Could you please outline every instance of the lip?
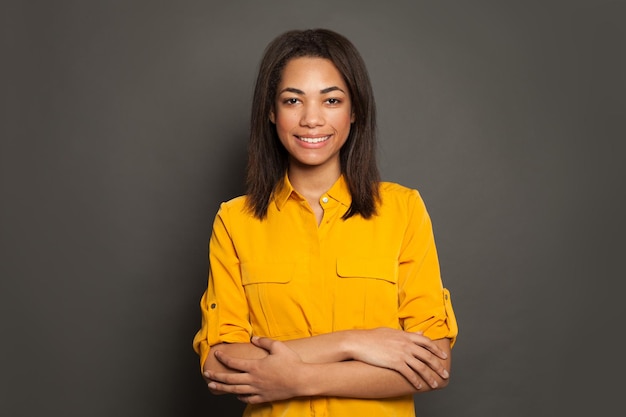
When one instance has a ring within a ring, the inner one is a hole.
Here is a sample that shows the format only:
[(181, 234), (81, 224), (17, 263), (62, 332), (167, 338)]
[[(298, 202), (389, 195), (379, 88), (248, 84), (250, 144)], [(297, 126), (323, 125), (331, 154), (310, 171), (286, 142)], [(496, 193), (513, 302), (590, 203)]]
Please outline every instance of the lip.
[(328, 134), (330, 135), (293, 135), (300, 141), (309, 144), (313, 145), (318, 144), (325, 142), (329, 139), (330, 139), (332, 135)]

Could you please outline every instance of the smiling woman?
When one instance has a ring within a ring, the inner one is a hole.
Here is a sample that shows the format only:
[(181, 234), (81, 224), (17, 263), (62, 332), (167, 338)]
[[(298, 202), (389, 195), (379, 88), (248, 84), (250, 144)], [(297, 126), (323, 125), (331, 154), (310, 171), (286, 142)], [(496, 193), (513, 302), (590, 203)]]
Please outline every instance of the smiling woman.
[(395, 183), (380, 182), (376, 160), (376, 126), (374, 98), (365, 66), (354, 46), (343, 36), (325, 29), (284, 32), (269, 45), (262, 60), (254, 95), (248, 153), (247, 194), (222, 204), (214, 222), (209, 249), (210, 268), (208, 286), (201, 301), (202, 325), (193, 340), (209, 390), (215, 394), (233, 394), (247, 404), (244, 416), (365, 415), (414, 416), (413, 395), (448, 386), (452, 348), (458, 331), (449, 293), (442, 284), (430, 218), (418, 192)]
[[(351, 125), (354, 119), (347, 87), (340, 73), (330, 60), (321, 58), (303, 57), (293, 59), (286, 65), (279, 86), (274, 110), (270, 114), (270, 120), (275, 124), (278, 137), (289, 155), (291, 177), (309, 176), (314, 175), (317, 181), (327, 184), (333, 184), (341, 173), (339, 155), (341, 149), (348, 137)], [(318, 200), (318, 191), (305, 189), (311, 183), (307, 181), (300, 185), (310, 205), (316, 213), (318, 224), (321, 219), (323, 212)]]

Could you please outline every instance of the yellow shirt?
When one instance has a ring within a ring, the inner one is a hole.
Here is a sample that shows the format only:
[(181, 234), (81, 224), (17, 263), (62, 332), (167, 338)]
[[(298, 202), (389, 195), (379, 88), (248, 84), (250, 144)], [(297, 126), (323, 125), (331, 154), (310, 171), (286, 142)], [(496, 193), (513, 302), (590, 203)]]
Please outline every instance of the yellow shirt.
[[(384, 182), (380, 185), (381, 201), (377, 215), (367, 220), (358, 215), (345, 220), (340, 219), (351, 203), (351, 196), (342, 176), (321, 199), (324, 215), (319, 226), (306, 200), (295, 191), (285, 176), (285, 184), (270, 203), (266, 219), (260, 221), (245, 210), (245, 195), (222, 204), (215, 220), (209, 246), (209, 275), (208, 288), (201, 300), (202, 324), (192, 343), (203, 365), (211, 346), (223, 342), (248, 343), (252, 334), (282, 340), (301, 338), (346, 329), (365, 329), (383, 326), (411, 331), (423, 331), (430, 339), (449, 338), (454, 342), (458, 331), (448, 292), (442, 285), (430, 218), (418, 192), (397, 184)], [(265, 417), (276, 416), (414, 416), (413, 396), (389, 399), (369, 400), (329, 397), (296, 399), (268, 404), (248, 405), (243, 416)]]

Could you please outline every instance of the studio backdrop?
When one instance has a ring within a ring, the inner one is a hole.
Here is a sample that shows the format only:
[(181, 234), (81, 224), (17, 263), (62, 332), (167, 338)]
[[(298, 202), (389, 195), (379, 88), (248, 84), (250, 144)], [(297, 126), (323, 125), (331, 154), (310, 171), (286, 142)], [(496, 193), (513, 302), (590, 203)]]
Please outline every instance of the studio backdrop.
[(0, 409), (2, 416), (226, 416), (239, 416), (243, 406), (233, 399), (208, 394), (191, 341), (200, 324), (199, 301), (207, 282), (207, 246), (218, 204), (242, 193), (253, 80), (265, 45), (287, 29), (326, 27), (351, 38), (366, 60), (374, 87), (379, 117), (379, 158), (383, 179), (419, 189), (431, 214), (444, 282), (451, 291), (460, 331), (453, 353), (452, 380), (445, 390), (416, 396), (417, 416), (502, 416), (603, 415), (621, 400), (618, 386), (606, 379), (624, 369), (616, 341), (625, 305), (615, 299), (617, 283), (624, 278), (624, 152), (626, 4), (622, 1), (317, 1), (61, 1), (47, 2), (9, 1), (2, 11), (3, 51), (2, 80), (0, 313), (2, 323)]

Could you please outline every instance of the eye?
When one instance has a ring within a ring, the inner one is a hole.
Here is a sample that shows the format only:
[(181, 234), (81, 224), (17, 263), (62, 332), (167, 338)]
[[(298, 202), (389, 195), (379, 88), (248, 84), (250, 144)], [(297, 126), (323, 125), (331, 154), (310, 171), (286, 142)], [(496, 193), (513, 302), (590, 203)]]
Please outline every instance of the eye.
[(287, 98), (283, 100), (283, 103), (289, 105), (293, 105), (298, 103), (299, 101), (299, 99), (295, 98)]
[(337, 105), (341, 103), (342, 101), (340, 99), (336, 98), (330, 98), (326, 100), (328, 104), (333, 105)]

